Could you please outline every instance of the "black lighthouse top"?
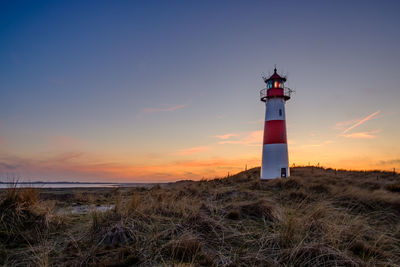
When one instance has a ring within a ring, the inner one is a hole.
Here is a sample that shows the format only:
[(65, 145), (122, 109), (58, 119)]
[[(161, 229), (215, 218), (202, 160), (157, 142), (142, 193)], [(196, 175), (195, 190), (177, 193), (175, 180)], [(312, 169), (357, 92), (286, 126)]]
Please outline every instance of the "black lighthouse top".
[(275, 81), (286, 82), (286, 78), (285, 77), (281, 77), (278, 73), (277, 75), (277, 70), (278, 69), (274, 68), (274, 72), (273, 75), (272, 75), (267, 79), (268, 78), (264, 78), (264, 82), (267, 83), (270, 81)]

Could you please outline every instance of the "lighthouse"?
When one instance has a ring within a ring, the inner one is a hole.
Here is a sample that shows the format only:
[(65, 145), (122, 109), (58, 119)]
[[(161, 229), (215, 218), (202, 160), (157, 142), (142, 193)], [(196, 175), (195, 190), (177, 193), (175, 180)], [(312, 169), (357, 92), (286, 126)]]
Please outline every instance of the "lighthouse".
[(272, 179), (282, 177), (288, 177), (290, 174), (288, 159), (288, 152), (285, 113), (285, 102), (290, 99), (290, 94), (292, 91), (284, 86), (287, 78), (279, 76), (275, 67), (273, 75), (268, 78), (263, 78), (267, 88), (260, 90), (260, 100), (265, 103), (266, 107), (263, 144), (262, 160), (261, 175), (261, 179)]

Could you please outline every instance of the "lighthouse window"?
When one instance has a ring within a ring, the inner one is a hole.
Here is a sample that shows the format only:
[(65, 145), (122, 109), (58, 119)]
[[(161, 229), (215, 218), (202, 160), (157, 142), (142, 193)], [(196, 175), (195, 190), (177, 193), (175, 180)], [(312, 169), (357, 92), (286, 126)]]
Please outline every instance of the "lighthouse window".
[(283, 133), (280, 134), (280, 139), (283, 139)]
[(275, 86), (273, 87), (278, 88), (279, 86), (279, 82), (275, 82)]
[(282, 116), (282, 109), (279, 109), (279, 116)]

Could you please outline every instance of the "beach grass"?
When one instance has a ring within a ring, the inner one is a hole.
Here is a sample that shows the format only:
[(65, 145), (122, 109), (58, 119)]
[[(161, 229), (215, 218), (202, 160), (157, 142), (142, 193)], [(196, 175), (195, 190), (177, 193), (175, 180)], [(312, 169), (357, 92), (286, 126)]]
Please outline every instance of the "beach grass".
[[(398, 174), (378, 171), (351, 171), (328, 169), (316, 167), (297, 167), (291, 169), (292, 177), (265, 181), (259, 180), (259, 167), (229, 177), (197, 181), (187, 181), (149, 187), (59, 190), (10, 187), (0, 194), (0, 263), (7, 266), (148, 266), (152, 265), (203, 266), (396, 266), (400, 263), (400, 178)], [(85, 205), (93, 207), (84, 213), (58, 212), (68, 206)], [(95, 206), (112, 205), (111, 209), (99, 211)]]

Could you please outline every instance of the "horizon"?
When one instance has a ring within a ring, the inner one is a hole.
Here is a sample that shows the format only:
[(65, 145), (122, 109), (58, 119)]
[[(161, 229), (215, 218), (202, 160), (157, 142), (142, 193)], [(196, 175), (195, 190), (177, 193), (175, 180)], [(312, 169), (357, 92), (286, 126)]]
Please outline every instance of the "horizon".
[[(161, 184), (165, 183), (188, 182), (195, 182), (200, 180), (195, 180), (185, 179), (157, 182), (159, 181), (146, 181), (126, 182), (104, 181), (46, 181), (42, 180), (30, 181), (19, 180), (19, 179), (15, 180), (7, 178), (4, 181), (0, 176), (0, 184), (47, 184), (45, 183), (54, 184), (64, 184), (62, 183), (69, 184)], [(381, 170), (377, 169), (373, 170), (361, 170), (341, 169), (337, 169), (323, 166), (311, 165), (304, 165), (302, 166), (294, 166), (290, 167), (291, 169), (302, 168), (313, 168), (320, 169), (328, 171), (333, 170), (331, 171), (344, 172), (360, 172), (373, 173), (377, 172), (382, 173), (388, 173), (399, 174), (399, 172), (394, 169), (392, 171), (388, 170)], [(246, 169), (235, 173), (228, 173), (226, 176), (209, 178), (201, 178), (207, 181), (215, 179), (220, 179), (229, 178), (240, 174), (243, 172), (251, 171), (254, 169), (261, 169), (260, 165), (259, 167), (254, 167), (250, 169)]]
[(171, 2), (151, 1), (143, 3), (119, 1), (115, 2), (99, 1), (94, 2), (4, 1), (0, 5), (0, 177), (15, 176), (30, 180), (40, 179), (44, 182), (108, 182), (113, 183), (166, 182), (221, 177), (261, 165), (262, 138), (264, 125), (265, 105), (259, 100), (259, 91), (266, 86), (261, 76), (271, 75), (276, 64), (279, 74), (287, 75), (287, 86), (297, 91), (286, 104), (286, 115), (289, 157), (289, 165), (318, 165), (334, 169), (391, 171), (400, 169), (399, 115), (400, 83), (400, 34), (397, 29), (400, 24), (400, 1), (356, 1), (350, 6), (347, 1), (299, 3), (295, 1), (280, 3), (257, 1), (246, 2), (234, 1)]

